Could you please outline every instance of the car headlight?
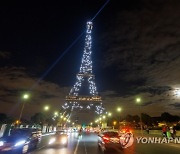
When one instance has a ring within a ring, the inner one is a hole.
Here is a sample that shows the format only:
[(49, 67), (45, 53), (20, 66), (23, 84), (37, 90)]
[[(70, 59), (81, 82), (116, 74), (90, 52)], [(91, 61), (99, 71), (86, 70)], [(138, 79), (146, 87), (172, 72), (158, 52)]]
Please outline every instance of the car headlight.
[(4, 144), (4, 142), (2, 141), (0, 141), (0, 146), (3, 146)]
[(56, 139), (55, 138), (51, 138), (49, 142), (49, 144), (50, 144), (54, 143)]
[(67, 142), (67, 138), (66, 137), (62, 137), (61, 142), (62, 144), (66, 144)]
[(25, 140), (21, 140), (21, 141), (16, 142), (15, 147), (18, 146), (23, 145), (26, 141)]

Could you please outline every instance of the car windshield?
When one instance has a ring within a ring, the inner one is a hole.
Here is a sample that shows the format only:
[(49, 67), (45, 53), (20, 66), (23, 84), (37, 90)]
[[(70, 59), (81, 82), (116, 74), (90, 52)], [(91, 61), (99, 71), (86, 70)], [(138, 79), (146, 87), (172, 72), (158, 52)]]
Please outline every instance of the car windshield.
[(30, 134), (30, 130), (26, 129), (13, 129), (15, 130), (11, 130), (10, 135), (11, 136), (24, 136)]
[(105, 136), (112, 137), (118, 136), (118, 133), (116, 132), (106, 132), (102, 134)]

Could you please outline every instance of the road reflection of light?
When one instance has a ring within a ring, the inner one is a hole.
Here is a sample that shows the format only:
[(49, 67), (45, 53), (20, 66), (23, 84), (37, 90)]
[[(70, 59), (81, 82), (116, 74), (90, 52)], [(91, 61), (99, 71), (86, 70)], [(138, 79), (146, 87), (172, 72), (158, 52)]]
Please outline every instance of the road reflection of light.
[(51, 133), (42, 134), (42, 136), (46, 136), (55, 134), (55, 132)]
[(49, 149), (43, 150), (40, 152), (38, 153), (41, 154), (70, 154), (70, 150), (69, 152), (68, 149), (64, 148), (54, 149), (55, 148), (51, 148)]
[(123, 149), (123, 154), (135, 154), (136, 153), (135, 150), (135, 144), (131, 145), (133, 146)]
[(68, 134), (69, 138), (77, 138), (78, 137), (78, 133), (76, 132), (72, 132), (74, 133), (70, 133), (69, 136)]
[[(97, 142), (98, 140), (98, 136), (94, 134), (85, 134), (87, 133), (83, 134), (83, 136), (82, 141), (89, 142)], [(88, 139), (87, 137), (88, 135)]]

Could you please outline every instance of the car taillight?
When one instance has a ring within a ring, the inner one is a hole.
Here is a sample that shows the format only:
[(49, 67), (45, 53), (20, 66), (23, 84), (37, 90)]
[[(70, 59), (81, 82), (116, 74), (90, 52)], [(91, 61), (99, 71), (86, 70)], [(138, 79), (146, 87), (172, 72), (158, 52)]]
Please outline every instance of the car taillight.
[(109, 142), (110, 138), (105, 136), (102, 137), (104, 142), (106, 143)]

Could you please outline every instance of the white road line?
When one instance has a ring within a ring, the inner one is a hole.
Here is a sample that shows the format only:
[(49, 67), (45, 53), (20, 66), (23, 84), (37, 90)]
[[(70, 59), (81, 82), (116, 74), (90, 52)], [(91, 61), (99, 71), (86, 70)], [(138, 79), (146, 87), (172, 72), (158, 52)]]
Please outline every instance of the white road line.
[(78, 141), (76, 145), (76, 147), (74, 151), (74, 154), (77, 154), (77, 152), (79, 144), (80, 139), (78, 139)]
[(87, 151), (86, 146), (84, 141), (85, 153), (86, 154), (87, 154)]

